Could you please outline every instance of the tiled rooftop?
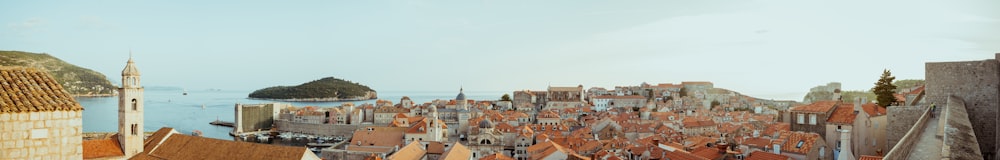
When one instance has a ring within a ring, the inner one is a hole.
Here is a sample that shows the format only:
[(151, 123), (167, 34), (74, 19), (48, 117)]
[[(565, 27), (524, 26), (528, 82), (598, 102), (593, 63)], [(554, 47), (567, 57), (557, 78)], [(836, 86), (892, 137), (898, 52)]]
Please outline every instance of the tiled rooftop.
[(785, 160), (790, 159), (790, 157), (783, 155), (771, 153), (770, 152), (754, 151), (745, 159), (748, 160)]
[(834, 108), (838, 102), (839, 101), (819, 101), (808, 105), (798, 106), (791, 109), (792, 112), (802, 112), (815, 113), (819, 113), (826, 112)]
[(45, 72), (33, 68), (0, 66), (0, 113), (13, 112), (28, 112), (51, 111), (76, 111), (83, 110), (82, 106), (67, 92), (63, 88), (56, 80)]
[(852, 104), (841, 104), (833, 111), (827, 120), (828, 123), (845, 124), (853, 124), (857, 114), (854, 113), (854, 105)]
[(124, 156), (123, 150), (118, 142), (117, 138), (107, 138), (109, 139), (87, 140), (83, 141), (82, 144), (84, 150), (83, 153), (83, 158), (86, 159), (104, 158), (109, 157), (117, 157)]

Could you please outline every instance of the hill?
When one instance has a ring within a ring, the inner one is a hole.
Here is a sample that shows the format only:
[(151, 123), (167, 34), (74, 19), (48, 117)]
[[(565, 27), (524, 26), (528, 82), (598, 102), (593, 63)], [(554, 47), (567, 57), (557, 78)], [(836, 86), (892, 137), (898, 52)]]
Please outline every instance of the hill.
[(377, 99), (377, 94), (373, 89), (355, 82), (347, 81), (332, 77), (328, 77), (294, 86), (275, 86), (257, 90), (249, 94), (249, 98), (260, 99), (266, 99), (286, 101), (343, 101), (364, 100)]
[(42, 53), (35, 53), (16, 51), (0, 51), (0, 65), (5, 66), (12, 66), (33, 67), (47, 72), (61, 84), (66, 91), (75, 96), (112, 96), (116, 87), (107, 79), (105, 75), (95, 71), (68, 63), (50, 55)]

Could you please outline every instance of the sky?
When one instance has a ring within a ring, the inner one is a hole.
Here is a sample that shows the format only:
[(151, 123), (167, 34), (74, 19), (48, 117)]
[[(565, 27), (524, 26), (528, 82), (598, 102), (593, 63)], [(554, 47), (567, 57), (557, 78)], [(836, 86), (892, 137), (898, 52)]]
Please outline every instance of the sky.
[(454, 0), (295, 1), (100, 1), (0, 1), (0, 49), (50, 54), (68, 62), (103, 73), (116, 83), (131, 52), (142, 74), (144, 86), (173, 86), (190, 89), (252, 90), (277, 85), (294, 85), (330, 76), (358, 82), (379, 91), (457, 91), (461, 87), (470, 92), (485, 91), (543, 90), (548, 86), (614, 87), (650, 83), (678, 83), (682, 81), (712, 81), (716, 86), (767, 99), (801, 100), (810, 87), (841, 81), (845, 90), (865, 90), (870, 88), (885, 68), (899, 79), (924, 79), (924, 62), (984, 60), (993, 58), (1000, 48), (1000, 1), (955, 0), (817, 1), (788, 0), (694, 1), (657, 0), (653, 1), (527, 0)]

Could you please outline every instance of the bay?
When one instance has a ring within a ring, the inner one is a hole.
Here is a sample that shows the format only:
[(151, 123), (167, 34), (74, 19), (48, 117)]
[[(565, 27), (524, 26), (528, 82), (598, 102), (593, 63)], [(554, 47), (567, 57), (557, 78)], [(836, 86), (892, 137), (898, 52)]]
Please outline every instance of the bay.
[[(171, 127), (182, 133), (189, 134), (196, 130), (201, 131), (205, 137), (227, 140), (233, 139), (229, 134), (233, 128), (227, 127), (210, 125), (209, 123), (216, 120), (228, 121), (232, 122), (235, 118), (234, 107), (236, 103), (252, 104), (263, 103), (288, 103), (298, 107), (308, 106), (329, 107), (338, 106), (345, 102), (287, 102), (247, 99), (247, 95), (252, 91), (215, 90), (187, 91), (189, 95), (183, 95), (184, 90), (174, 89), (147, 89), (144, 93), (144, 131), (149, 132), (155, 131), (163, 127)], [(84, 107), (83, 116), (83, 132), (117, 132), (118, 120), (118, 97), (76, 97), (77, 101)], [(389, 100), (396, 104), (404, 96), (408, 96), (416, 103), (430, 102), (436, 99), (447, 100), (454, 99), (459, 91), (449, 92), (392, 91), (379, 92), (379, 99)], [(468, 99), (481, 100), (497, 100), (504, 94), (510, 92), (494, 91), (470, 91), (465, 93)], [(347, 101), (356, 104), (370, 103), (374, 104), (376, 100), (368, 100), (364, 101)]]

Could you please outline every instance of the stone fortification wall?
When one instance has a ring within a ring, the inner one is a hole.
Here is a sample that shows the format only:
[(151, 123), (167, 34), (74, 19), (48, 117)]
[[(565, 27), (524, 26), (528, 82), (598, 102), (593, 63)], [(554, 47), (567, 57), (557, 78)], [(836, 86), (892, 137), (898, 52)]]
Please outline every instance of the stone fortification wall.
[(13, 113), (0, 113), (0, 159), (82, 159), (82, 111), (41, 111), (37, 112)]
[(925, 110), (927, 106), (889, 106), (887, 109), (887, 116), (888, 124), (886, 132), (886, 137), (888, 141), (889, 147), (891, 148), (897, 144), (913, 126), (917, 121)]
[(997, 60), (993, 59), (988, 60), (960, 62), (931, 62), (925, 64), (926, 74), (926, 93), (925, 102), (941, 105), (947, 103), (947, 99), (950, 94), (964, 100), (974, 130), (978, 140), (980, 148), (985, 159), (996, 159), (998, 138), (997, 139), (998, 119), (998, 107), (1000, 107), (1000, 86), (1000, 69)]
[(943, 145), (941, 154), (943, 158), (958, 159), (984, 159), (975, 135), (973, 129), (964, 101), (957, 97), (951, 96), (948, 101), (947, 107), (940, 110), (940, 114), (944, 116), (945, 127), (939, 127), (939, 136), (944, 137), (942, 141)]
[(376, 126), (372, 124), (353, 125), (335, 124), (322, 124), (300, 123), (292, 122), (285, 120), (274, 120), (279, 132), (290, 132), (301, 133), (320, 136), (338, 136), (349, 137), (353, 136), (353, 132), (359, 128), (372, 126)]

